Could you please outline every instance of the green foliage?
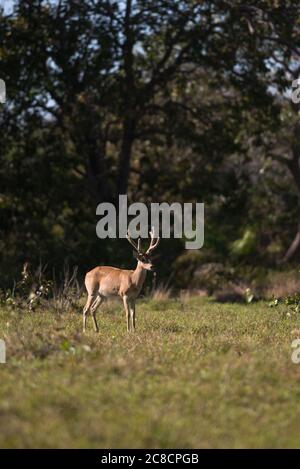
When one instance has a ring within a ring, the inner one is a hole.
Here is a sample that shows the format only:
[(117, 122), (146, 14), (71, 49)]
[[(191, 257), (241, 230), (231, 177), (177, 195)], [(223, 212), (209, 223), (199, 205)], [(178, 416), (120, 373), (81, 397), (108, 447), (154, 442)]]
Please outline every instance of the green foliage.
[(300, 297), (299, 293), (295, 293), (291, 295), (289, 295), (281, 299), (275, 298), (277, 299), (272, 300), (269, 304), (270, 307), (276, 307), (280, 304), (287, 306), (286, 310), (287, 310), (286, 314), (289, 318), (290, 317), (292, 313), (294, 315), (298, 315), (300, 311)]
[(292, 295), (287, 296), (284, 300), (284, 303), (287, 305), (294, 305), (298, 306), (300, 302), (300, 295), (297, 293), (295, 293)]
[[(95, 237), (96, 205), (103, 201), (116, 201), (119, 194), (127, 193), (131, 201), (206, 202), (206, 248), (212, 250), (221, 263), (231, 254), (234, 262), (251, 262), (257, 258), (269, 264), (282, 255), (298, 222), (297, 188), (292, 186), (287, 167), (295, 181), (299, 181), (298, 164), (282, 165), (282, 156), (292, 153), (295, 164), (298, 157), (298, 108), (290, 103), (285, 93), (291, 85), (291, 75), (298, 73), (293, 64), (295, 51), (299, 45), (299, 5), (293, 0), (284, 6), (265, 1), (260, 7), (246, 6), (241, 2), (200, 2), (159, 0), (153, 5), (143, 0), (134, 2), (45, 1), (16, 1), (12, 15), (0, 14), (0, 37), (1, 77), (7, 84), (7, 104), (1, 105), (0, 192), (1, 234), (0, 241), (1, 285), (11, 287), (26, 260), (36, 268), (40, 263), (46, 264), (49, 278), (53, 269), (62, 270), (64, 263), (80, 266), (80, 275), (97, 263), (129, 265), (130, 256), (125, 242), (102, 242)], [(174, 261), (182, 254), (182, 243), (175, 241), (161, 263), (164, 277), (169, 278)], [(189, 273), (178, 282), (184, 286), (189, 278)], [(241, 227), (247, 227), (237, 240)]]
[(204, 256), (203, 255), (203, 251), (186, 251), (179, 256), (178, 256), (173, 265), (174, 271), (175, 271), (174, 276), (175, 282), (177, 282), (179, 286), (187, 287), (191, 286), (192, 281), (194, 273), (197, 268), (203, 261)]
[(246, 228), (248, 229), (245, 229), (241, 238), (234, 241), (231, 245), (231, 246), (230, 250), (232, 254), (238, 257), (246, 257), (254, 253), (255, 253), (256, 247), (257, 237), (255, 233), (251, 228)]

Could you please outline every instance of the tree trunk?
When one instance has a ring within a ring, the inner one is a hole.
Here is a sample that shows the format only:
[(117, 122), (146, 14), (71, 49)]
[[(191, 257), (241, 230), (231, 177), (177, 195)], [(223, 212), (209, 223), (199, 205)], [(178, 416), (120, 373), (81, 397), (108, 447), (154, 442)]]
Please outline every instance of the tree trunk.
[(88, 181), (90, 185), (91, 191), (98, 205), (101, 202), (108, 202), (112, 200), (112, 195), (108, 183), (108, 178), (107, 169), (104, 160), (105, 154), (103, 154), (101, 150), (95, 143), (95, 146), (89, 146), (89, 150), (87, 166), (87, 171)]
[(129, 120), (129, 121), (124, 123), (124, 127), (119, 162), (118, 180), (117, 185), (118, 194), (126, 194), (128, 187), (128, 181), (130, 173), (130, 163), (133, 143), (134, 139), (134, 135), (135, 125), (134, 121)]
[(131, 23), (132, 0), (126, 0), (126, 4), (124, 20), (124, 34), (123, 57), (125, 77), (123, 85), (123, 102), (124, 108), (123, 131), (121, 147), (119, 158), (119, 162), (117, 186), (117, 190), (118, 194), (126, 194), (128, 187), (128, 181), (130, 173), (130, 163), (133, 143), (135, 137), (136, 115), (136, 94), (133, 65), (134, 61), (133, 49), (134, 41), (134, 32)]
[(293, 240), (287, 251), (282, 260), (283, 263), (290, 261), (294, 256), (298, 250), (300, 246), (300, 223), (299, 223), (296, 235)]

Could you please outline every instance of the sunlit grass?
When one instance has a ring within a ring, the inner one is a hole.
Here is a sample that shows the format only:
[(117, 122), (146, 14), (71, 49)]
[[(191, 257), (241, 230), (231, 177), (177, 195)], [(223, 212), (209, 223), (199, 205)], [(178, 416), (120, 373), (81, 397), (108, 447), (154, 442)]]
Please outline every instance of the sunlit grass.
[(297, 315), (288, 317), (284, 306), (269, 308), (265, 302), (247, 305), (229, 304), (218, 304), (209, 299), (192, 297), (181, 300), (172, 299), (140, 301), (137, 308), (137, 334), (127, 334), (122, 305), (106, 305), (98, 312), (99, 334), (94, 334), (90, 318), (86, 335), (81, 334), (81, 316), (77, 313), (52, 314), (45, 309), (29, 313), (2, 309), (0, 313), (0, 335), (7, 343), (7, 363), (0, 366), (1, 385), (0, 390), (0, 447), (205, 447), (299, 447), (300, 419), (300, 366), (291, 362), (291, 340), (300, 336), (300, 323)]

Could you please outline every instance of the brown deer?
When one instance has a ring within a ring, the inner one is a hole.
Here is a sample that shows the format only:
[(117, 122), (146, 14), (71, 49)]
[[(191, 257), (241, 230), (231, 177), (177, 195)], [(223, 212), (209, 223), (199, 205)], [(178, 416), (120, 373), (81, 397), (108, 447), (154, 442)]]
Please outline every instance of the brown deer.
[(133, 240), (128, 233), (126, 237), (134, 249), (134, 256), (137, 260), (137, 265), (135, 270), (128, 270), (106, 266), (100, 266), (95, 268), (87, 273), (85, 279), (85, 284), (88, 294), (87, 302), (83, 310), (83, 333), (86, 329), (86, 322), (89, 311), (91, 312), (95, 331), (99, 331), (96, 319), (96, 311), (104, 299), (113, 296), (119, 296), (123, 299), (127, 322), (127, 331), (135, 330), (135, 303), (136, 299), (139, 295), (145, 281), (147, 271), (153, 271), (154, 267), (151, 259), (152, 253), (159, 243), (160, 238), (155, 239), (153, 227), (150, 233), (151, 240), (149, 247), (144, 254), (141, 250), (141, 241), (139, 237), (137, 245)]

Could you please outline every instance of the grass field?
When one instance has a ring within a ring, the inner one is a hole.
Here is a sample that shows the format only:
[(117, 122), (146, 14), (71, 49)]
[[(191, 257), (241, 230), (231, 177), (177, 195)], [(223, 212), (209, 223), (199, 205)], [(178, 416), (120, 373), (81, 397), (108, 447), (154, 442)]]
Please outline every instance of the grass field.
[(137, 305), (137, 334), (127, 334), (121, 305), (105, 305), (102, 312), (98, 311), (99, 335), (93, 332), (90, 317), (86, 336), (81, 333), (81, 316), (76, 313), (56, 314), (43, 310), (30, 313), (2, 309), (0, 313), (0, 337), (7, 342), (7, 363), (0, 365), (1, 384), (0, 389), (0, 446), (9, 448), (28, 447), (69, 447), (73, 448), (144, 447), (149, 448), (300, 447), (300, 366), (291, 362), (291, 341), (300, 336), (300, 323), (297, 315), (287, 315), (286, 305), (271, 309), (266, 303), (242, 304), (219, 304), (210, 299), (193, 297), (184, 301), (172, 299), (162, 301), (142, 300)]

